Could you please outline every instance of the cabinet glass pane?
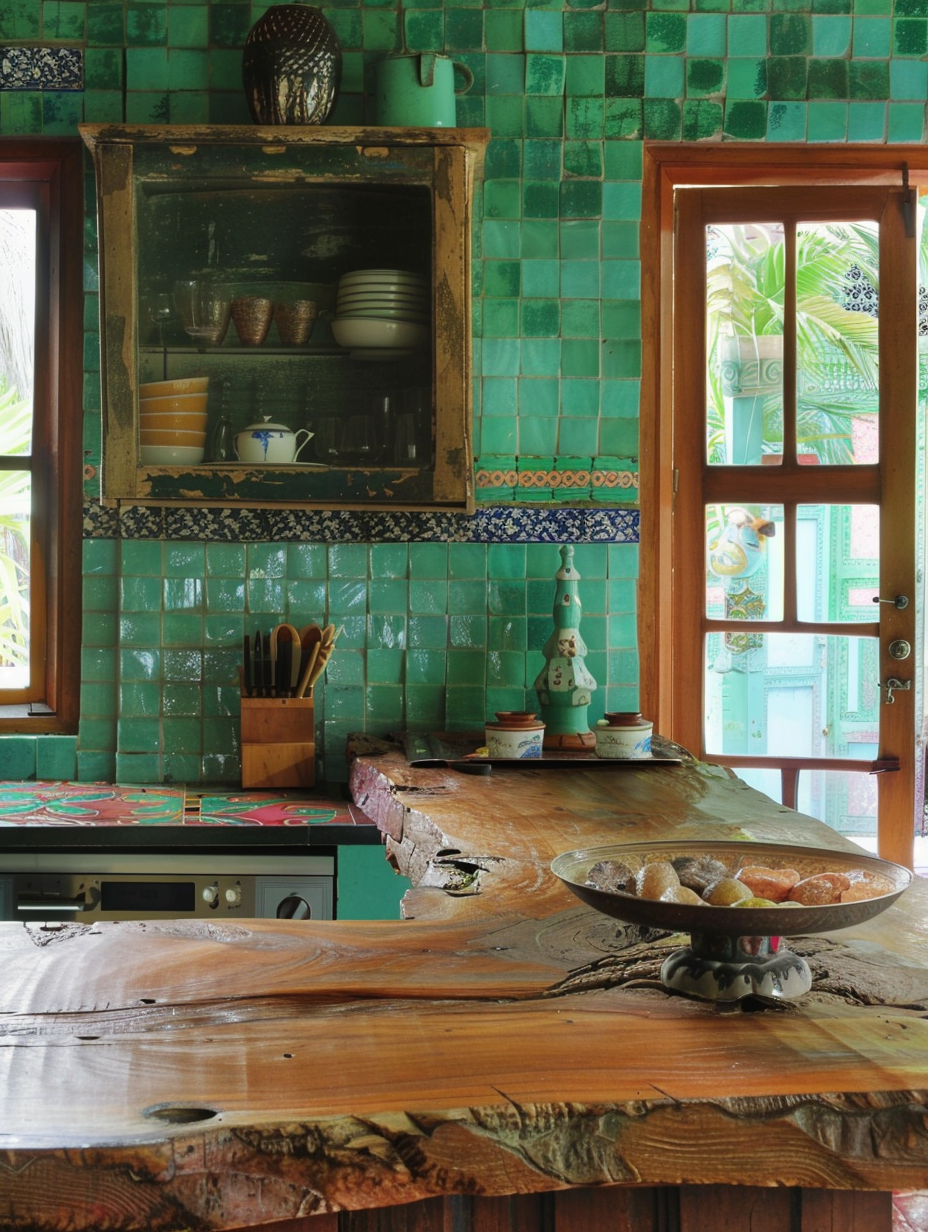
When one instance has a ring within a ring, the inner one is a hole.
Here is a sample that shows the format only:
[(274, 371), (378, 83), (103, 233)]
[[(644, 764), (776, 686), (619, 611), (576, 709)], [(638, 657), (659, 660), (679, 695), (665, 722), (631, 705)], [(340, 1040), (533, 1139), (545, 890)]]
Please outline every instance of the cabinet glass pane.
[(875, 222), (841, 223), (799, 224), (796, 239), (797, 351), (797, 452), (801, 461), (813, 464), (874, 464), (878, 459), (878, 279), (879, 233)]
[(710, 619), (757, 621), (780, 620), (783, 615), (783, 506), (746, 506), (713, 504), (706, 506), (707, 577), (706, 582), (706, 616)]
[(875, 621), (879, 617), (874, 601), (878, 594), (879, 546), (879, 507), (870, 505), (802, 505), (797, 508), (797, 539), (796, 562), (797, 584), (797, 617), (802, 621), (831, 622)]
[(782, 453), (782, 351), (785, 255), (782, 223), (762, 223), (714, 225), (707, 228), (707, 376), (706, 399), (707, 460), (710, 465), (757, 465), (766, 457), (776, 462)]
[[(296, 460), (335, 467), (430, 467), (432, 446), (431, 196), (424, 185), (370, 185), (263, 181), (220, 172), (207, 161), (200, 178), (177, 186), (156, 178), (144, 181), (138, 199), (140, 383), (199, 375), (208, 376), (205, 462), (231, 462), (211, 446), (221, 417), (228, 419), (232, 439), (247, 426), (265, 421), (314, 434)], [(294, 343), (285, 319), (303, 304), (311, 304), (308, 335)], [(142, 440), (142, 463), (155, 462)]]
[(706, 637), (705, 681), (707, 753), (767, 757), (819, 757), (852, 758), (861, 756), (860, 746), (877, 748), (879, 727), (878, 640), (788, 633), (735, 635), (719, 632)]

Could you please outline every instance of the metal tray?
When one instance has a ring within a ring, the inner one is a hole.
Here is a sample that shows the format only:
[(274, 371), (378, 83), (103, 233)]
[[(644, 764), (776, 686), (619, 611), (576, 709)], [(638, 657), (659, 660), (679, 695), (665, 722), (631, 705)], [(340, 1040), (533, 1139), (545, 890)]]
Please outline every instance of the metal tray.
[(517, 759), (475, 756), (476, 750), (484, 745), (484, 734), (480, 732), (440, 732), (425, 734), (406, 733), (403, 741), (409, 766), (420, 768), (450, 768), (476, 774), (487, 773), (493, 768), (548, 770), (580, 767), (584, 769), (673, 765), (692, 760), (691, 755), (680, 746), (659, 736), (652, 737), (652, 756), (636, 759), (597, 757), (593, 749), (571, 750), (544, 750), (540, 758)]

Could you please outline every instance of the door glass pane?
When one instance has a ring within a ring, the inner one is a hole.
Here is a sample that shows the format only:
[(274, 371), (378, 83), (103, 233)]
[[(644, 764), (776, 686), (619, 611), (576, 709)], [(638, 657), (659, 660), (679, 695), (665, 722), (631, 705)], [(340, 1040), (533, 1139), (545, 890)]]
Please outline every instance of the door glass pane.
[[(877, 816), (877, 777), (862, 771), (822, 771), (802, 770), (798, 776), (796, 807), (799, 812), (816, 818), (870, 850), (876, 850)], [(781, 778), (779, 770), (760, 767), (737, 767), (737, 776), (778, 803), (782, 803)], [(851, 756), (872, 758), (876, 756), (875, 747), (869, 743), (856, 746)]]
[(878, 275), (879, 236), (876, 222), (838, 223), (798, 224), (796, 237), (797, 351), (797, 454), (800, 461), (815, 464), (874, 464), (878, 459)]
[(783, 228), (781, 223), (718, 224), (707, 227), (707, 378), (706, 399), (707, 460), (710, 465), (747, 465), (778, 461), (782, 452), (782, 349), (785, 257)]
[(847, 638), (795, 633), (753, 634), (735, 639), (721, 632), (707, 635), (705, 646), (705, 734), (707, 754), (771, 757), (817, 757), (850, 758), (875, 756), (879, 729), (878, 644), (875, 638)]
[(880, 619), (874, 601), (878, 594), (879, 544), (879, 507), (870, 505), (802, 505), (797, 508), (796, 548), (797, 614), (799, 621), (871, 622)]
[(706, 616), (710, 619), (769, 621), (783, 619), (783, 506), (748, 506), (711, 504), (705, 508), (707, 556)]
[(31, 475), (23, 471), (0, 471), (0, 688), (25, 688), (29, 682), (29, 576)]

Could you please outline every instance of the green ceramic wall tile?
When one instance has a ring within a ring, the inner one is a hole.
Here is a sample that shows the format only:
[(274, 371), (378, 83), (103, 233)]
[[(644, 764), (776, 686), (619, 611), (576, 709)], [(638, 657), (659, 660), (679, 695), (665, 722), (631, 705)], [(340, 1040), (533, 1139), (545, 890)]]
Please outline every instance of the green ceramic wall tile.
[(528, 8), (524, 14), (524, 35), (526, 49), (534, 51), (561, 51), (564, 45), (563, 26), (563, 14), (559, 11), (549, 11), (539, 8)]
[(556, 376), (560, 369), (560, 341), (556, 338), (549, 339), (539, 338), (524, 338), (521, 349), (521, 371), (524, 376), (535, 377)]
[(95, 49), (90, 47), (85, 54), (85, 85), (90, 89), (105, 91), (119, 89), (122, 85), (123, 79), (122, 66), (123, 62), (121, 52), (116, 48)]
[(686, 51), (689, 56), (698, 57), (724, 57), (727, 49), (727, 17), (721, 13), (706, 13), (702, 14), (692, 14), (687, 18)]
[(562, 338), (585, 339), (596, 337), (600, 334), (600, 305), (598, 300), (566, 298), (561, 307), (561, 330)]
[(604, 14), (604, 32), (605, 50), (611, 52), (642, 52), (645, 46), (645, 31), (644, 12), (610, 12)]
[[(600, 382), (594, 379), (565, 377), (561, 382), (561, 415), (587, 417), (598, 415), (600, 410)], [(586, 465), (590, 465), (588, 459)]]
[(810, 99), (846, 99), (848, 91), (848, 83), (847, 62), (841, 59), (813, 60), (809, 61), (808, 84), (808, 95)]
[(483, 398), (483, 413), (485, 417), (495, 416), (506, 417), (514, 417), (517, 409), (517, 385), (514, 378), (499, 378), (485, 377), (482, 382)]
[(560, 325), (560, 305), (557, 300), (522, 300), (520, 322), (522, 335), (527, 338), (555, 338), (559, 335)]
[[(171, 47), (185, 47), (206, 48), (210, 42), (210, 8), (205, 4), (179, 6), (175, 4), (168, 9), (168, 42)], [(223, 5), (222, 8), (235, 8), (235, 5)]]
[(164, 45), (167, 40), (167, 6), (154, 0), (139, 0), (135, 2), (131, 0), (126, 7), (126, 38), (128, 47)]
[(721, 136), (723, 124), (723, 109), (722, 104), (702, 99), (686, 99), (683, 106), (683, 140), (688, 141), (698, 141), (717, 138)]
[(521, 55), (505, 54), (487, 54), (486, 59), (486, 94), (491, 95), (521, 95), (524, 91), (526, 58)]
[(889, 98), (889, 64), (873, 62), (860, 61), (849, 63), (848, 70), (849, 96), (851, 100), (883, 100)]
[(768, 89), (771, 100), (798, 100), (806, 97), (808, 76), (808, 60), (801, 56), (790, 56), (788, 57), (771, 57), (767, 63), (767, 73)]
[(668, 141), (679, 140), (682, 133), (682, 105), (675, 99), (646, 98), (642, 105), (642, 127), (645, 138), (658, 141)]
[(890, 96), (892, 100), (925, 100), (928, 95), (928, 65), (923, 61), (896, 61), (890, 64)]
[(86, 3), (82, 0), (55, 0), (51, 3), (46, 0), (42, 7), (42, 35), (45, 40), (81, 41), (85, 38), (86, 24)]
[(766, 104), (762, 102), (728, 101), (725, 110), (725, 135), (732, 139), (745, 140), (756, 140), (765, 137), (767, 127)]
[(821, 57), (843, 57), (847, 55), (851, 47), (853, 24), (850, 16), (812, 16), (812, 54)]
[(445, 16), (445, 33), (447, 44), (458, 52), (469, 50), (482, 50), (484, 45), (484, 15), (481, 9), (447, 9)]
[(484, 338), (481, 345), (482, 359), (479, 368), (486, 376), (517, 375), (520, 370), (520, 340), (516, 338)]
[(672, 56), (649, 56), (646, 63), (645, 74), (645, 95), (649, 98), (676, 98), (682, 96), (684, 89), (685, 57), (674, 55)]
[(569, 138), (588, 141), (600, 141), (605, 135), (605, 111), (604, 102), (601, 97), (571, 96), (566, 99), (566, 111), (564, 119), (564, 134)]
[(7, 0), (0, 11), (0, 37), (7, 39), (25, 40), (38, 38), (41, 32), (41, 9), (35, 0)]
[(731, 15), (727, 21), (727, 53), (729, 57), (765, 57), (767, 53), (767, 19), (761, 15)]
[(566, 73), (565, 57), (561, 55), (534, 53), (530, 53), (526, 56), (525, 77), (525, 94), (530, 95), (560, 95), (564, 94)]
[(808, 141), (813, 142), (829, 142), (846, 140), (848, 127), (848, 105), (843, 102), (828, 103), (810, 102), (808, 109)]
[[(598, 338), (564, 338), (561, 344), (561, 372), (566, 377), (600, 377), (600, 353), (602, 345)], [(585, 448), (578, 450), (573, 450), (570, 452), (594, 452)]]
[(893, 54), (900, 56), (923, 56), (928, 50), (928, 21), (923, 18), (897, 18), (893, 23)]
[(644, 90), (645, 68), (645, 55), (623, 54), (621, 55), (607, 55), (605, 65), (605, 92), (607, 97), (626, 97), (637, 98), (642, 96)]
[(604, 92), (605, 80), (605, 62), (602, 55), (573, 54), (566, 58), (566, 93), (572, 96), (596, 96), (601, 98)]
[(0, 736), (0, 779), (19, 780), (35, 779), (36, 775), (36, 737), (18, 736)]
[(771, 103), (768, 112), (768, 141), (802, 141), (806, 140), (807, 120), (807, 108), (805, 103)]
[(522, 292), (524, 298), (552, 298), (558, 295), (560, 287), (560, 264), (555, 260), (524, 260), (521, 264)]
[(649, 54), (681, 52), (685, 49), (687, 36), (687, 20), (683, 14), (651, 11), (646, 15), (646, 37), (645, 48)]
[(812, 34), (811, 17), (805, 14), (775, 12), (771, 14), (769, 28), (769, 49), (772, 57), (786, 57), (808, 55), (812, 48)]
[(40, 93), (28, 91), (0, 92), (0, 128), (3, 132), (11, 135), (30, 134), (39, 134), (43, 132), (42, 109), (42, 97)]
[(639, 228), (637, 223), (604, 221), (602, 225), (602, 254), (604, 259), (627, 258), (633, 258), (638, 255), (640, 246)]
[(552, 455), (557, 448), (558, 416), (543, 416), (533, 412), (521, 411), (518, 423), (518, 444), (520, 457), (535, 457)]
[(889, 18), (877, 17), (858, 17), (853, 18), (852, 54), (855, 59), (876, 58), (884, 58), (890, 56), (893, 32), (892, 23)]
[(567, 51), (580, 52), (602, 52), (605, 47), (604, 14), (600, 12), (566, 12), (564, 16), (564, 46)]
[(606, 378), (618, 378), (639, 377), (641, 373), (641, 343), (634, 340), (605, 340), (602, 344), (602, 375)]
[(551, 98), (540, 96), (525, 98), (524, 109), (524, 125), (526, 137), (556, 138), (564, 136), (563, 100), (558, 97)]
[(522, 11), (518, 9), (505, 9), (494, 11), (487, 10), (484, 14), (484, 35), (487, 52), (518, 52), (524, 50), (524, 24)]
[(891, 103), (888, 108), (887, 121), (887, 140), (891, 143), (921, 143), (925, 137), (925, 123), (924, 104), (906, 103)]
[(406, 45), (420, 51), (443, 51), (445, 43), (444, 22), (444, 11), (435, 9), (406, 12), (403, 17)]
[(691, 96), (704, 96), (718, 94), (723, 90), (725, 78), (725, 66), (721, 60), (694, 59), (688, 59), (686, 65), (686, 95)]
[(767, 93), (767, 61), (763, 59), (751, 59), (744, 58), (729, 60), (727, 66), (727, 100), (750, 99), (761, 98)]

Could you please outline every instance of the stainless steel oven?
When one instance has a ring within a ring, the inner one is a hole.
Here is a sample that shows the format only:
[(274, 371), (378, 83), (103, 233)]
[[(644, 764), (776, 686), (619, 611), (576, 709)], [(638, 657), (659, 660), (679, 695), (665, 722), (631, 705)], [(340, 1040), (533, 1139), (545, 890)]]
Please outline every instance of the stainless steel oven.
[(8, 850), (0, 854), (0, 920), (29, 921), (68, 920), (83, 923), (112, 920), (283, 918), (331, 919), (334, 914), (335, 854), (311, 852), (304, 847), (294, 851), (267, 849), (245, 852), (126, 849), (96, 846), (91, 850)]

